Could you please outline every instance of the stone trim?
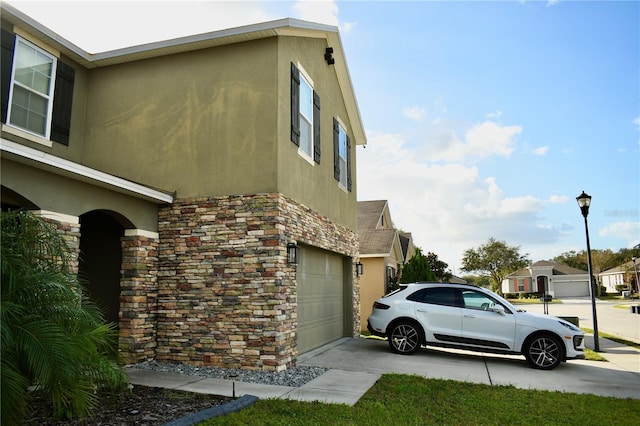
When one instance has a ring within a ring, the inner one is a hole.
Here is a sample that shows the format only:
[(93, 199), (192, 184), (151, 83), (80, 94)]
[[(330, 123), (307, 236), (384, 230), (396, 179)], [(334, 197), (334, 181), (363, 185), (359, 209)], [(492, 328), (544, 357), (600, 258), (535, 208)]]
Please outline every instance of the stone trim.
[[(171, 205), (159, 208), (157, 344), (156, 360), (163, 361), (281, 371), (294, 364), (297, 356), (296, 339), (297, 313), (295, 265), (286, 264), (286, 242), (296, 241), (336, 252), (351, 258), (357, 257), (358, 237), (356, 233), (331, 221), (280, 193), (258, 194), (204, 198), (178, 199)], [(354, 334), (359, 332), (359, 294), (355, 271), (352, 270), (354, 294)]]
[(127, 363), (135, 363), (154, 359), (156, 354), (156, 321), (157, 295), (158, 237), (154, 238), (143, 232), (125, 232), (125, 236), (121, 238), (122, 256), (122, 263), (120, 288), (119, 350), (123, 359)]
[(73, 256), (70, 260), (70, 271), (77, 275), (79, 270), (80, 236), (80, 225), (78, 217), (56, 213), (57, 212), (41, 211), (33, 211), (34, 215), (38, 216), (51, 225), (61, 234), (69, 247)]

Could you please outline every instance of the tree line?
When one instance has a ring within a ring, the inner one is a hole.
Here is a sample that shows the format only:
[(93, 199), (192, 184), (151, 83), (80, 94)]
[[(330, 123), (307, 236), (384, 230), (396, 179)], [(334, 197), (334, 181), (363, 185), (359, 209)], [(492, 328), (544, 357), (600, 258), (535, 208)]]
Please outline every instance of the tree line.
[[(499, 292), (503, 280), (510, 274), (531, 264), (531, 260), (528, 253), (521, 253), (521, 246), (510, 246), (506, 242), (490, 238), (487, 242), (476, 248), (467, 249), (463, 254), (461, 270), (473, 275), (466, 275), (462, 278), (468, 282), (477, 285), (490, 288), (494, 291)], [(450, 281), (453, 276), (446, 262), (439, 260), (437, 254), (429, 252), (425, 255), (420, 248), (416, 248), (416, 254), (404, 265), (400, 276), (399, 283), (406, 283), (422, 281), (436, 281), (445, 282)], [(591, 249), (592, 266), (594, 275), (606, 270), (631, 261), (634, 256), (640, 257), (640, 252), (636, 249), (623, 248), (615, 252), (609, 249), (601, 250)], [(564, 252), (550, 260), (556, 263), (587, 271), (588, 263), (586, 250)]]

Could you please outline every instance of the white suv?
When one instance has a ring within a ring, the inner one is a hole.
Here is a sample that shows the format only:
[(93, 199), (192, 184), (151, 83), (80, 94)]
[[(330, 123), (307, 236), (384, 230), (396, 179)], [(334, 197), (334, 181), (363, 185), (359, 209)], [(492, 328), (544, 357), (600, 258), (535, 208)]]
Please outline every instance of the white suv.
[(556, 317), (526, 312), (519, 310), (502, 297), (483, 288), (470, 285), (445, 283), (415, 283), (404, 286), (374, 302), (372, 315), (368, 319), (368, 329), (374, 335), (387, 337), (391, 349), (398, 354), (412, 354), (424, 345), (456, 348), (484, 352), (524, 355), (531, 366), (538, 369), (551, 370), (567, 359), (584, 359), (584, 333), (571, 323)]

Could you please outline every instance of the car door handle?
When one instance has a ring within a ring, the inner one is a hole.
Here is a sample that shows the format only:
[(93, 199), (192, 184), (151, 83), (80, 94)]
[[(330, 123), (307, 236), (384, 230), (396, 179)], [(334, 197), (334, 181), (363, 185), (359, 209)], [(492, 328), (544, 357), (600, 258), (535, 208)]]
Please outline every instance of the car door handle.
[(469, 318), (476, 318), (476, 316), (471, 314), (465, 314), (464, 317)]
[(428, 313), (429, 311), (426, 309), (422, 309), (418, 308), (417, 311), (420, 312)]

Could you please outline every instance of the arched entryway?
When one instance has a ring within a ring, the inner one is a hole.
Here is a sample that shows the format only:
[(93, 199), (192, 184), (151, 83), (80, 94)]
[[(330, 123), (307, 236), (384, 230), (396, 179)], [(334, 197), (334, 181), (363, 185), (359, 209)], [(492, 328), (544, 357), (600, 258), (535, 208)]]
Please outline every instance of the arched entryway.
[(80, 216), (81, 235), (80, 240), (79, 276), (89, 293), (91, 300), (100, 308), (108, 322), (119, 324), (120, 298), (120, 287), (122, 256), (121, 242), (125, 228), (122, 223), (122, 218), (116, 213), (105, 211), (91, 211)]
[(34, 210), (38, 209), (37, 205), (32, 202), (26, 198), (14, 191), (4, 186), (0, 186), (1, 202), (1, 207), (2, 211), (24, 209), (30, 210)]

